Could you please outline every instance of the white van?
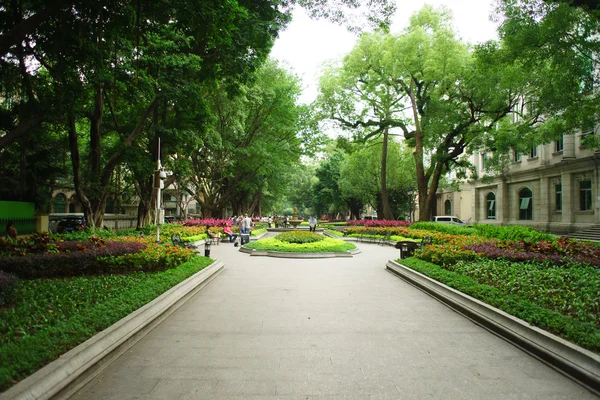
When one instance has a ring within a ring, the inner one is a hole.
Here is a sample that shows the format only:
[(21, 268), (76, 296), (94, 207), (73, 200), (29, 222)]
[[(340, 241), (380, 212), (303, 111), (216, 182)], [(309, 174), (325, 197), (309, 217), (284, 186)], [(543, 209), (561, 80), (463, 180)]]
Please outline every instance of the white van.
[(466, 223), (455, 216), (434, 216), (432, 219), (433, 222), (461, 225), (466, 225)]

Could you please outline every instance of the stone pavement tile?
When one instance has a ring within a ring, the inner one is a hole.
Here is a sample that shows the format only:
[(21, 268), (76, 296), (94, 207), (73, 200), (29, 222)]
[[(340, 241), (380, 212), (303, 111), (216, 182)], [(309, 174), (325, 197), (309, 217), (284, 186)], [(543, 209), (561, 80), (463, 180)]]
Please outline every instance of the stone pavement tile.
[(542, 379), (531, 378), (530, 376), (526, 375), (520, 377), (520, 379), (512, 379), (508, 381), (515, 388), (520, 391), (527, 392), (533, 394), (554, 395), (565, 394), (576, 394), (587, 393), (587, 391), (583, 392), (583, 387), (557, 373), (554, 378)]
[(304, 356), (298, 357), (281, 357), (279, 361), (281, 369), (310, 369), (326, 367), (332, 366), (332, 362), (330, 357), (324, 356), (320, 356), (316, 355), (309, 357)]
[(169, 378), (165, 379), (161, 379), (148, 395), (155, 399), (175, 399), (179, 398), (183, 395), (187, 396), (191, 394), (195, 395), (197, 399), (210, 398), (216, 393), (217, 381), (216, 379), (178, 379)]
[(383, 379), (366, 379), (344, 378), (336, 376), (318, 376), (308, 381), (296, 381), (278, 382), (276, 387), (278, 395), (287, 395), (291, 394), (311, 396), (310, 395), (320, 396), (324, 395), (333, 396), (356, 396), (363, 399), (375, 395), (381, 395), (398, 396), (398, 392), (392, 381)]
[(121, 395), (123, 399), (128, 396), (141, 395), (149, 394), (158, 383), (160, 379), (148, 379), (137, 376), (128, 376), (125, 370), (118, 374), (112, 374), (106, 377), (99, 377), (92, 381), (78, 392), (72, 399), (91, 400), (118, 399)]
[(192, 355), (188, 357), (181, 357), (170, 364), (170, 366), (177, 367), (187, 367), (199, 369), (202, 368), (278, 368), (280, 361), (279, 357), (235, 357), (221, 357), (217, 355), (210, 357), (205, 356), (197, 357)]
[(217, 395), (268, 395), (272, 396), (276, 395), (276, 383), (272, 380), (251, 380), (223, 379), (218, 381), (216, 392)]

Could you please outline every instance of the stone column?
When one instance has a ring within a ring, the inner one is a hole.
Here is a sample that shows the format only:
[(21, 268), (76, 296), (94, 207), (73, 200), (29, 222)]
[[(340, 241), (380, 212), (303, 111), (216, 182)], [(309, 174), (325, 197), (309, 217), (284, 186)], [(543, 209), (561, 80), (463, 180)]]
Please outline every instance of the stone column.
[(501, 181), (498, 184), (496, 195), (496, 219), (497, 223), (503, 225), (507, 224), (510, 216), (510, 208), (509, 187), (508, 183)]
[[(538, 210), (538, 217), (534, 216), (534, 221), (536, 220), (541, 223), (545, 224), (549, 222), (550, 199), (550, 187), (549, 177), (541, 177), (540, 180), (540, 191), (539, 196), (538, 207), (533, 207)], [(534, 195), (534, 201), (535, 199), (535, 193)]]
[(562, 217), (561, 222), (568, 225), (572, 224), (574, 219), (573, 216), (574, 209), (573, 202), (576, 197), (573, 192), (576, 188), (572, 181), (572, 174), (567, 172), (561, 174), (562, 196)]
[(565, 134), (567, 135), (563, 135), (563, 155), (562, 159), (564, 160), (569, 159), (574, 159), (575, 157), (575, 146), (576, 134)]
[(474, 222), (478, 223), (482, 220), (481, 213), (480, 200), (481, 190), (477, 188), (476, 187), (473, 191), (472, 200), (472, 213)]
[(35, 216), (35, 232), (41, 233), (42, 232), (49, 232), (49, 215), (47, 214), (39, 214)]

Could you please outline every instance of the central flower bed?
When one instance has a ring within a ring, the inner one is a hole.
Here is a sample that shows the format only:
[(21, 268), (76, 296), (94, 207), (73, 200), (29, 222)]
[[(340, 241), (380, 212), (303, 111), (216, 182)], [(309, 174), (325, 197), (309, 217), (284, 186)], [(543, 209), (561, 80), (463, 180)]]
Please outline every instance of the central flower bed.
[(325, 237), (323, 235), (311, 232), (297, 231), (292, 231), (279, 234), (273, 238), (263, 239), (243, 245), (245, 248), (261, 251), (293, 252), (298, 253), (331, 253), (346, 252), (357, 248), (354, 244), (345, 242), (341, 240)]

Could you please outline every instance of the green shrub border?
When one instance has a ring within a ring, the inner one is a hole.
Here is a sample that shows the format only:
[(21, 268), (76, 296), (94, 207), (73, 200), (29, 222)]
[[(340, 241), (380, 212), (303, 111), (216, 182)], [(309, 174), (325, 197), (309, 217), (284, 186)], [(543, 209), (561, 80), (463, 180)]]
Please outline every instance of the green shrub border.
[(512, 315), (540, 328), (596, 353), (600, 353), (600, 331), (596, 330), (593, 324), (578, 321), (551, 310), (539, 306), (514, 294), (504, 294), (499, 290), (488, 285), (481, 284), (469, 277), (446, 270), (439, 266), (413, 257), (395, 261), (440, 282)]
[[(276, 241), (278, 242), (276, 246), (269, 246), (267, 241), (275, 239), (273, 238), (255, 241), (244, 245), (245, 248), (254, 249), (258, 251), (271, 251), (297, 253), (315, 253), (338, 252), (346, 252), (357, 248), (354, 244), (339, 239), (327, 238), (322, 241), (310, 243), (296, 244), (288, 243), (281, 241)], [(331, 242), (335, 240), (335, 244)]]
[(267, 229), (265, 228), (259, 228), (251, 231), (251, 236), (257, 236), (267, 231)]
[[(146, 278), (142, 283), (123, 291), (104, 302), (81, 308), (81, 312), (54, 326), (45, 327), (34, 334), (24, 337), (17, 342), (8, 343), (0, 347), (0, 391), (4, 391), (16, 383), (57, 358), (61, 355), (85, 341), (156, 298), (173, 287), (211, 264), (215, 260), (197, 256), (175, 268), (161, 272), (145, 274)], [(121, 279), (130, 279), (127, 274)], [(67, 297), (67, 301), (72, 301)]]

